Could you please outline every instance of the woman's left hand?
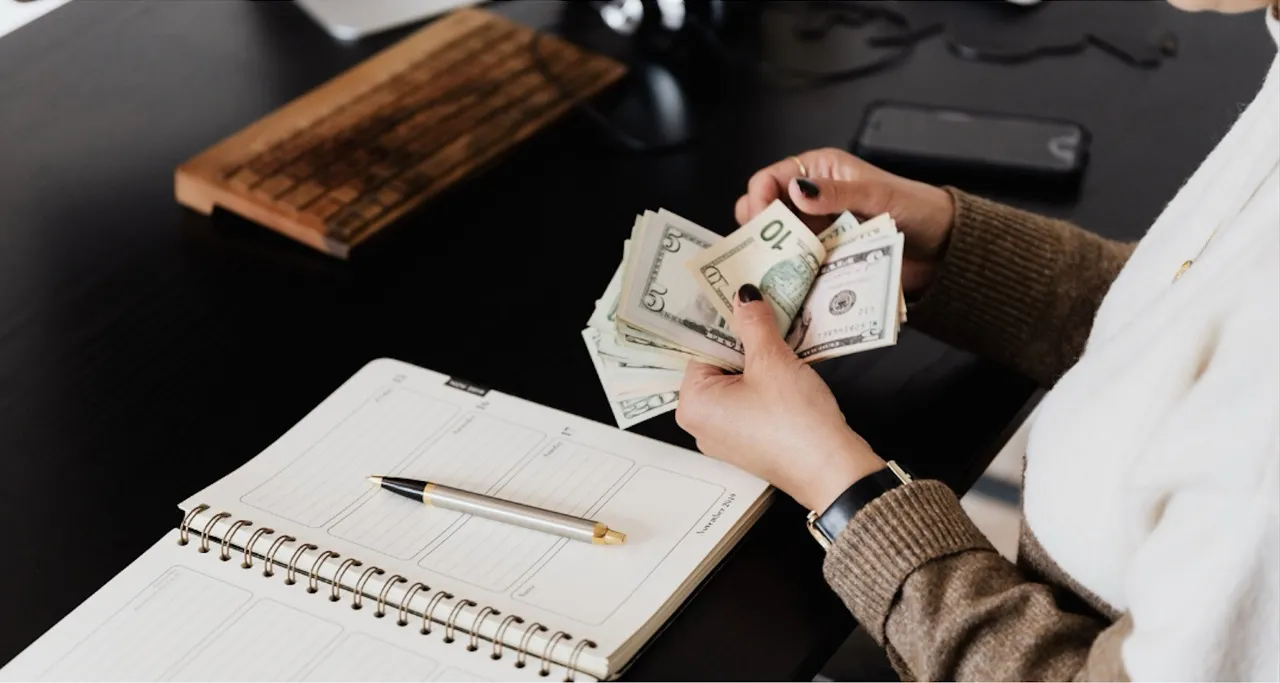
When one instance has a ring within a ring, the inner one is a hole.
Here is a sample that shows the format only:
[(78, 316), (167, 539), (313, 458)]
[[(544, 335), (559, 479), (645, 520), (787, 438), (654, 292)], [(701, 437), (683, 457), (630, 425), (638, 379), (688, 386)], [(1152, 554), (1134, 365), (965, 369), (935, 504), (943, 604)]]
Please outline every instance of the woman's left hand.
[(713, 366), (691, 360), (686, 370), (676, 414), (678, 424), (696, 438), (699, 451), (735, 465), (772, 483), (809, 509), (822, 513), (851, 483), (886, 466), (867, 443), (849, 428), (830, 390), (813, 369), (801, 362), (782, 339), (771, 309), (754, 286), (745, 285), (735, 301), (734, 332), (743, 343), (746, 355), (744, 373), (732, 376)]

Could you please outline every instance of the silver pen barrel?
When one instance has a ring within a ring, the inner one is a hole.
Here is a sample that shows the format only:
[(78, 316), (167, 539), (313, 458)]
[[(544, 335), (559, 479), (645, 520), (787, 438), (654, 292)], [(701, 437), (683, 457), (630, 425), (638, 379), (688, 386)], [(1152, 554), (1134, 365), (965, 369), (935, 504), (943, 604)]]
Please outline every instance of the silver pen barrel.
[(431, 482), (391, 476), (373, 475), (368, 480), (383, 489), (428, 505), (595, 544), (618, 545), (625, 542), (626, 535), (599, 522), (462, 490)]
[(423, 503), (458, 512), (566, 537), (590, 543), (612, 545), (624, 543), (625, 535), (598, 522), (461, 490), (435, 483), (427, 483), (422, 492)]

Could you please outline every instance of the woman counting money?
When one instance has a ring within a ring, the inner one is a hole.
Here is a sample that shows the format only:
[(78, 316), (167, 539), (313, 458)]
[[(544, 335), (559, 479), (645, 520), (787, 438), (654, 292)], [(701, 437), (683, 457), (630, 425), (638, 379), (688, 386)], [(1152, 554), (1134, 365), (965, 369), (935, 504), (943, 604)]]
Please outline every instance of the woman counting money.
[[(828, 543), (824, 576), (905, 678), (1003, 680), (1235, 680), (1280, 678), (1280, 140), (1280, 77), (1274, 62), (1257, 97), (1137, 245), (1108, 241), (1072, 225), (889, 174), (837, 149), (812, 150), (759, 171), (736, 206), (737, 221), (745, 222), (783, 195), (808, 216), (892, 214), (907, 240), (902, 282), (912, 304), (909, 321), (930, 334), (1000, 362), (1051, 388), (1032, 419), (1026, 453), (1022, 534), (1017, 566), (996, 553), (942, 482), (913, 479), (850, 429), (825, 383), (787, 347), (757, 286), (742, 285), (734, 305), (733, 328), (745, 346), (745, 370), (738, 376), (692, 361), (686, 371), (676, 418), (704, 452), (762, 476), (813, 512), (810, 524)], [(1233, 11), (1263, 7), (1259, 0), (1177, 0), (1185, 8)], [(1271, 4), (1266, 23), (1277, 34), (1279, 8)]]

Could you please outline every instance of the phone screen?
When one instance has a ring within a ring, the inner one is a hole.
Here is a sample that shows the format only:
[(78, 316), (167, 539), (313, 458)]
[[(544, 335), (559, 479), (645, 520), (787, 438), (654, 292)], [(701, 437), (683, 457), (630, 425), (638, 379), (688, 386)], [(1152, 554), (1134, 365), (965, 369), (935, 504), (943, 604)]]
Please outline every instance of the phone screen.
[(870, 112), (858, 140), (859, 148), (897, 156), (963, 163), (973, 163), (1061, 172), (1069, 172), (1080, 167), (1084, 140), (1083, 130), (1075, 124), (949, 110), (883, 104)]

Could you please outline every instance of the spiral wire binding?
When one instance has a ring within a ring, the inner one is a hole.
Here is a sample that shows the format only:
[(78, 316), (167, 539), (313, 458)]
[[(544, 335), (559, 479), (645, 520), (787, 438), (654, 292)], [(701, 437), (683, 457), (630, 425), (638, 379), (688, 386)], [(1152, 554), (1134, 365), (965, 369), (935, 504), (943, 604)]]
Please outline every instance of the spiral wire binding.
[(308, 580), (307, 592), (313, 594), (318, 592), (319, 567), (327, 560), (331, 558), (339, 558), (340, 555), (330, 550), (324, 550), (313, 564)]
[(342, 585), (341, 581), (346, 572), (352, 567), (362, 566), (361, 562), (353, 558), (347, 558), (340, 566), (333, 580), (330, 598), (331, 603), (340, 601), (340, 592)]
[(296, 541), (294, 537), (286, 535), (282, 535), (271, 545), (265, 557), (263, 576), (268, 578), (274, 576), (275, 555), (284, 543)]
[(207, 553), (209, 549), (208, 545), (210, 529), (221, 519), (232, 516), (224, 511), (213, 516), (205, 526), (201, 533), (201, 541), (198, 550), (201, 553)]
[[(442, 601), (455, 599), (454, 595), (444, 590), (435, 590), (422, 613), (421, 635), (430, 635), (433, 623), (444, 623), (443, 643), (453, 643), (459, 629), (469, 634), (468, 651), (478, 651), (481, 628), (488, 618), (503, 616), (492, 639), (491, 660), (502, 660), (506, 633), (512, 625), (523, 625), (526, 621), (517, 615), (503, 615), (492, 607), (484, 606), (477, 612), (468, 630), (456, 624), (466, 607), (480, 607), (476, 602), (463, 598), (454, 604), (447, 618), (440, 620), (434, 613)], [(327, 561), (340, 559), (341, 555), (330, 550), (321, 551), (309, 570), (296, 566), (306, 551), (320, 549), (314, 544), (300, 543), (286, 564), (275, 558), (285, 543), (298, 541), (290, 535), (278, 535), (260, 557), (264, 560), (263, 577), (273, 577), (275, 565), (283, 565), (286, 569), (285, 585), (295, 585), (299, 573), (307, 575), (307, 593), (319, 593), (320, 571)], [(556, 649), (562, 641), (572, 641), (572, 636), (564, 631), (555, 631), (543, 646), (539, 659), (539, 676), (549, 676)], [(516, 649), (515, 668), (524, 668), (531, 653), (529, 649), (534, 634), (548, 632), (548, 628), (536, 621), (526, 626)], [(401, 627), (407, 626), (411, 603), (418, 593), (432, 591), (426, 583), (414, 582), (407, 589), (397, 606), (396, 624)], [(332, 584), (329, 599), (333, 603), (341, 600), (342, 580), (350, 569), (364, 566), (356, 558), (344, 558), (328, 582)], [(361, 573), (351, 590), (352, 594), (351, 609), (362, 609), (365, 586), (372, 577), (386, 574), (383, 569), (371, 565)], [(236, 534), (254, 523), (248, 520), (234, 520), (220, 541), (219, 560), (229, 562)], [(254, 565), (254, 548), (264, 535), (276, 535), (276, 530), (266, 527), (256, 527), (243, 546), (242, 569), (251, 569)], [(584, 650), (598, 647), (594, 641), (583, 639), (577, 642), (569, 656), (564, 681), (573, 682), (577, 673), (585, 673), (577, 666)], [(408, 582), (407, 578), (395, 573), (386, 579), (376, 599), (374, 616), (380, 618), (386, 615), (390, 588)], [(198, 516), (212, 508), (201, 504), (191, 508), (179, 525), (178, 545), (189, 545), (192, 526)], [(230, 513), (220, 512), (213, 515), (201, 528), (198, 552), (207, 554), (212, 531), (218, 521), (230, 518)]]
[(397, 615), (397, 625), (403, 627), (408, 625), (407, 615), (408, 613), (408, 607), (416, 593), (422, 590), (429, 590), (429, 586), (420, 582), (415, 582), (406, 590), (406, 594), (402, 598)]
[(550, 672), (551, 658), (555, 645), (560, 639), (570, 640), (571, 636), (563, 631), (558, 631), (553, 634), (544, 647), (540, 665), (539, 674), (546, 677)]
[(593, 640), (583, 639), (576, 645), (571, 654), (569, 659), (565, 681), (571, 683), (574, 681), (574, 672), (577, 671), (577, 664), (583, 650), (588, 647), (593, 649), (598, 646)]
[(221, 541), (219, 559), (224, 562), (230, 560), (229, 547), (230, 541), (232, 540), (239, 529), (246, 526), (252, 526), (252, 522), (245, 520), (238, 520), (231, 526), (224, 539)]
[(385, 574), (384, 570), (375, 566), (371, 566), (362, 573), (353, 590), (351, 609), (358, 610), (362, 608), (363, 596), (363, 592), (366, 584), (372, 576)]
[(490, 606), (484, 606), (473, 621), (470, 631), (470, 640), (466, 650), (470, 651), (474, 651), (478, 650), (478, 635), (480, 627), (488, 616), (501, 614)]
[(193, 508), (184, 518), (179, 527), (179, 537), (178, 544), (184, 546), (188, 544), (189, 540), (189, 530), (190, 524), (198, 514), (209, 509), (208, 505), (201, 504)]
[(468, 599), (462, 599), (456, 604), (451, 612), (449, 617), (446, 622), (444, 640), (445, 643), (451, 643), (455, 641), (456, 619), (464, 608), (468, 606), (477, 606), (477, 603)]
[(408, 582), (402, 575), (396, 574), (386, 580), (377, 600), (374, 616), (378, 618), (385, 616), (385, 607), (387, 595), (391, 587), (399, 583)]
[(296, 582), (296, 565), (302, 554), (308, 550), (313, 550), (318, 549), (318, 546), (308, 543), (303, 543), (296, 549), (287, 566), (285, 582), (286, 585), (294, 585)]
[(528, 626), (521, 638), (520, 643), (517, 649), (517, 656), (515, 664), (515, 668), (524, 668), (526, 665), (525, 658), (528, 653), (528, 646), (532, 635), (537, 632), (546, 632), (548, 629), (536, 621)]
[(454, 596), (446, 591), (440, 590), (435, 593), (430, 600), (426, 609), (422, 614), (423, 618), (422, 626), (419, 632), (424, 635), (428, 635), (432, 632), (431, 627), (432, 616), (437, 605), (444, 599), (452, 599)]
[(509, 615), (501, 622), (494, 639), (493, 644), (493, 650), (491, 655), (491, 659), (497, 660), (501, 659), (504, 646), (504, 641), (503, 637), (506, 631), (512, 623), (520, 624), (525, 623), (523, 619), (515, 615)]
[(253, 566), (253, 557), (252, 550), (257, 541), (263, 535), (276, 533), (273, 529), (265, 527), (261, 527), (255, 530), (244, 547), (244, 554), (241, 568), (250, 570)]

